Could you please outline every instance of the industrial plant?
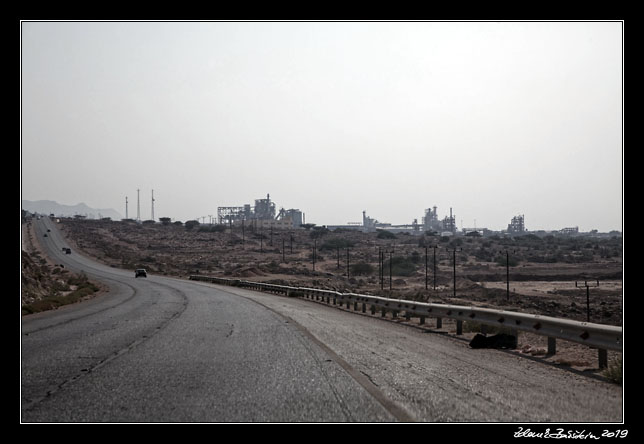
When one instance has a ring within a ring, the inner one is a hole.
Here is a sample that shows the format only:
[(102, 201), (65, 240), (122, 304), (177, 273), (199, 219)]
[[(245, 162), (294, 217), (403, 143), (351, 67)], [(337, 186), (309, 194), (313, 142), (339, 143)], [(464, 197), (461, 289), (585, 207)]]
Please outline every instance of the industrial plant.
[[(407, 233), (413, 235), (419, 235), (426, 234), (444, 236), (464, 235), (469, 236), (489, 236), (498, 235), (517, 236), (526, 234), (547, 235), (580, 235), (579, 227), (567, 227), (559, 230), (549, 231), (528, 231), (525, 225), (525, 216), (521, 214), (512, 217), (506, 230), (491, 230), (487, 228), (477, 227), (469, 228), (462, 226), (459, 231), (456, 222), (456, 217), (451, 206), (448, 213), (441, 218), (438, 212), (438, 207), (434, 206), (425, 209), (420, 224), (416, 218), (409, 224), (394, 224), (380, 221), (373, 217), (368, 216), (366, 210), (362, 210), (362, 222), (348, 222), (344, 225), (323, 225), (330, 230), (342, 229), (353, 230), (369, 233), (382, 230), (394, 233)], [(216, 224), (232, 226), (246, 226), (258, 229), (294, 229), (306, 224), (305, 215), (300, 209), (292, 208), (288, 209), (281, 207), (278, 212), (276, 204), (267, 193), (266, 198), (255, 199), (253, 204), (248, 203), (237, 206), (218, 206)], [(141, 214), (139, 192), (137, 188), (136, 215), (135, 221), (141, 223)], [(154, 209), (155, 203), (154, 190), (152, 190), (151, 199), (151, 219), (154, 220)], [(126, 195), (125, 202), (126, 220), (129, 216), (128, 198)], [(210, 225), (215, 222), (211, 214)], [(597, 234), (595, 229), (591, 234)]]
[(269, 193), (265, 199), (256, 199), (253, 207), (251, 204), (245, 204), (241, 206), (219, 206), (217, 210), (218, 224), (241, 225), (247, 223), (251, 226), (258, 228), (265, 228), (288, 229), (300, 227), (304, 222), (304, 214), (298, 209), (289, 209), (281, 208), (276, 214), (276, 207), (275, 203), (271, 201)]
[[(580, 234), (578, 227), (568, 227), (560, 230), (548, 231), (541, 230), (529, 232), (525, 226), (525, 216), (521, 214), (512, 217), (506, 230), (491, 230), (487, 228), (479, 227), (470, 228), (466, 227), (457, 228), (456, 216), (450, 206), (449, 214), (440, 219), (437, 206), (426, 209), (420, 223), (415, 219), (409, 224), (396, 225), (380, 221), (367, 215), (366, 211), (362, 211), (362, 222), (349, 222), (345, 225), (326, 225), (329, 230), (342, 229), (358, 230), (367, 233), (381, 230), (393, 233), (407, 233), (413, 235), (429, 234), (443, 236), (454, 236), (458, 235), (473, 236), (493, 236), (497, 235), (518, 236), (527, 234), (544, 235), (576, 235)], [(591, 234), (597, 234), (595, 229)]]
[(432, 208), (426, 209), (420, 225), (415, 218), (411, 224), (394, 225), (390, 223), (384, 223), (366, 215), (366, 211), (363, 211), (362, 224), (355, 222), (348, 222), (347, 225), (330, 225), (326, 228), (333, 229), (350, 229), (359, 230), (365, 232), (374, 232), (377, 230), (386, 230), (394, 233), (399, 232), (407, 232), (411, 234), (421, 234), (428, 232), (449, 236), (457, 234), (456, 219), (451, 207), (449, 216), (445, 216), (442, 220), (439, 219), (436, 205)]

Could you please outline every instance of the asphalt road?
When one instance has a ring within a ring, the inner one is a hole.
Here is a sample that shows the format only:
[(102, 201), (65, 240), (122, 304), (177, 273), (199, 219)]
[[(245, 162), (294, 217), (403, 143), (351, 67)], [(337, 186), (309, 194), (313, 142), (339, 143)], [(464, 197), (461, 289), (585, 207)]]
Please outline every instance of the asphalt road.
[(420, 421), (435, 422), (622, 422), (622, 387), (498, 350), (470, 350), (466, 342), (299, 299), (158, 276), (136, 279), (133, 272), (106, 267), (73, 251), (70, 256), (61, 252), (66, 243), (50, 219), (34, 220), (37, 236), (54, 261), (108, 284), (110, 291), (89, 301), (48, 312), (23, 317), (21, 332), (21, 409), (23, 422), (368, 422)]

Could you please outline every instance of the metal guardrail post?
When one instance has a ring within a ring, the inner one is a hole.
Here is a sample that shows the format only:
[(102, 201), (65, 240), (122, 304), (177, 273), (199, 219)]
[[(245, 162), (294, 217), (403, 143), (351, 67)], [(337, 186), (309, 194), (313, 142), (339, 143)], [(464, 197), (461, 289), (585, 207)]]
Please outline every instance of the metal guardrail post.
[(598, 355), (599, 367), (600, 369), (604, 369), (608, 367), (608, 363), (607, 350), (605, 349), (600, 348), (599, 350), (598, 348)]
[(556, 354), (556, 338), (552, 337), (548, 337), (548, 348), (547, 352), (549, 355), (553, 355)]
[(382, 317), (386, 316), (387, 309), (392, 312), (392, 317), (396, 318), (400, 309), (405, 310), (405, 318), (419, 317), (422, 325), (426, 316), (436, 317), (436, 328), (441, 330), (443, 317), (456, 320), (456, 333), (461, 336), (463, 321), (477, 320), (483, 332), (489, 326), (504, 326), (510, 328), (516, 337), (521, 330), (548, 337), (548, 354), (556, 353), (556, 338), (587, 345), (598, 350), (599, 368), (607, 368), (607, 350), (622, 350), (622, 327), (581, 322), (545, 316), (491, 309), (398, 300), (375, 296), (335, 292), (299, 287), (291, 287), (232, 279), (190, 275), (188, 279), (256, 289), (278, 294), (298, 294), (306, 298), (318, 300), (326, 295), (328, 304), (333, 292), (333, 301), (341, 306), (346, 300), (346, 308), (350, 309), (351, 301), (354, 301), (354, 311), (358, 310), (358, 302), (362, 302), (362, 311), (366, 313), (366, 305), (370, 303), (372, 315), (380, 308)]

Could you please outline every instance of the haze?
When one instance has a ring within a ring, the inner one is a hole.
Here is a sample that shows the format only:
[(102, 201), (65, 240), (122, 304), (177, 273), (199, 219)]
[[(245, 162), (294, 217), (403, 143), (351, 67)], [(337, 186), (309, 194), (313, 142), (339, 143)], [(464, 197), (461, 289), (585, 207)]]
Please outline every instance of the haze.
[(514, 215), (525, 214), (526, 229), (622, 230), (623, 222), (623, 106), (623, 22), (284, 22), (23, 22), (21, 28), (21, 135), (21, 195), (28, 200), (51, 199), (68, 205), (83, 202), (95, 208), (113, 208), (125, 216), (125, 195), (129, 198), (130, 218), (136, 212), (136, 189), (141, 189), (141, 217), (150, 217), (150, 190), (155, 189), (155, 216), (184, 221), (216, 213), (218, 206), (244, 205), (269, 194), (279, 207), (302, 209), (308, 222), (322, 225), (361, 221), (363, 211), (382, 222), (398, 224), (421, 221), (425, 209), (436, 205), (441, 218), (453, 208), (458, 226), (504, 229)]

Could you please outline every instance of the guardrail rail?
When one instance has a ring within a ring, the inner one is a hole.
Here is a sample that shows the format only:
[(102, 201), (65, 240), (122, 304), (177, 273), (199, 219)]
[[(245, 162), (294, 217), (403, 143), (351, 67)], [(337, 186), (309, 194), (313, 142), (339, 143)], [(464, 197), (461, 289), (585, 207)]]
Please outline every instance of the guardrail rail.
[(502, 310), (454, 305), (418, 302), (388, 298), (377, 296), (352, 293), (344, 293), (328, 290), (303, 287), (295, 287), (235, 279), (196, 275), (191, 275), (188, 279), (244, 288), (287, 296), (294, 296), (317, 300), (336, 305), (345, 305), (349, 309), (353, 304), (353, 309), (365, 312), (369, 306), (372, 315), (379, 310), (383, 318), (388, 310), (395, 316), (404, 310), (406, 318), (419, 317), (422, 325), (426, 317), (437, 318), (437, 328), (441, 328), (443, 318), (456, 320), (456, 335), (462, 335), (463, 322), (476, 322), (483, 326), (493, 326), (510, 328), (517, 336), (519, 330), (548, 337), (548, 354), (556, 354), (556, 339), (579, 343), (598, 350), (599, 368), (607, 368), (607, 350), (622, 351), (622, 327), (584, 322), (539, 315), (521, 313)]

